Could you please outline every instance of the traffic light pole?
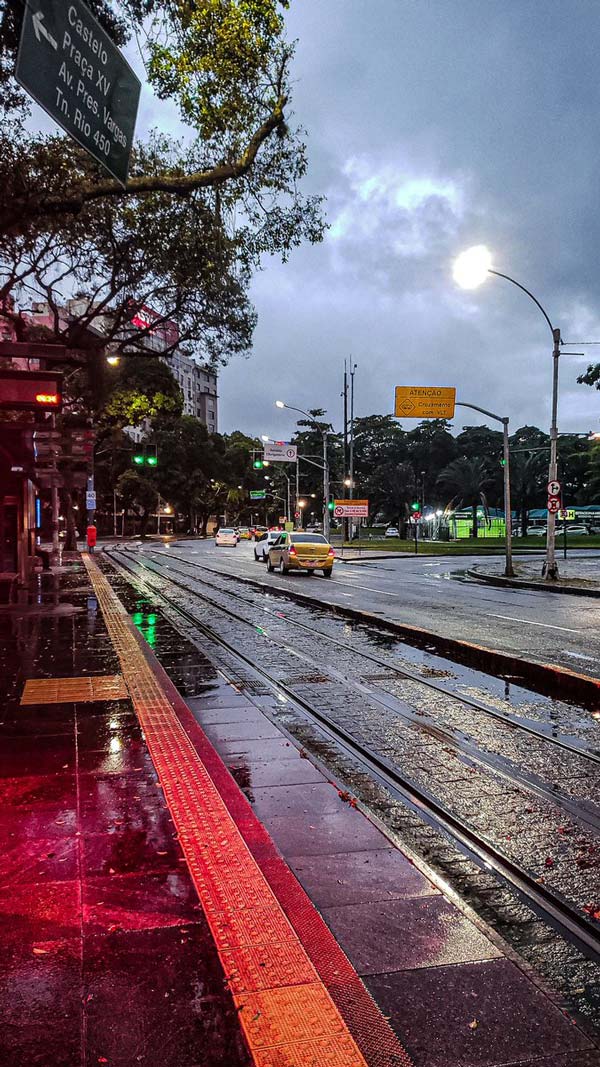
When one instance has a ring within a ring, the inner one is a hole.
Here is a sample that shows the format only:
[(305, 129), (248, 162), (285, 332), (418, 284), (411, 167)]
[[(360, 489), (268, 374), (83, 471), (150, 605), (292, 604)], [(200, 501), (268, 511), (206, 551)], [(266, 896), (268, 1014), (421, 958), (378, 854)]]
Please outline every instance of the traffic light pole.
[(503, 425), (503, 457), (504, 491), (505, 535), (506, 552), (505, 577), (514, 577), (512, 553), (512, 518), (510, 484), (510, 460), (509, 437), (509, 418), (500, 416), (476, 405), (457, 401), (456, 406), (466, 407), (484, 414)]
[(327, 541), (329, 541), (330, 533), (329, 488), (329, 469), (327, 445), (327, 430), (323, 430), (323, 495), (324, 499), (323, 504), (323, 534)]

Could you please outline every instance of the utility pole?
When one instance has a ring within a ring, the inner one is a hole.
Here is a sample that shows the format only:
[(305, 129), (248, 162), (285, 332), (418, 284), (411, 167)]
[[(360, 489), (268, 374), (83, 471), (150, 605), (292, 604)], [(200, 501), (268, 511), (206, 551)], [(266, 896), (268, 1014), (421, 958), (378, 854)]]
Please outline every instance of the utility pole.
[(329, 489), (329, 466), (328, 461), (327, 438), (328, 432), (326, 428), (322, 431), (323, 439), (323, 494), (324, 498), (323, 519), (323, 532), (327, 541), (329, 541), (330, 533)]
[[(343, 398), (343, 461), (344, 481), (349, 474), (348, 457), (348, 384), (347, 361), (344, 359)], [(349, 539), (348, 535), (350, 522), (346, 516), (343, 520), (343, 543)]]
[[(352, 364), (350, 374), (350, 465), (350, 470), (349, 475), (350, 479), (349, 496), (351, 500), (354, 498), (354, 376), (357, 368), (357, 364)], [(352, 532), (353, 523), (351, 518), (350, 523), (350, 529)]]

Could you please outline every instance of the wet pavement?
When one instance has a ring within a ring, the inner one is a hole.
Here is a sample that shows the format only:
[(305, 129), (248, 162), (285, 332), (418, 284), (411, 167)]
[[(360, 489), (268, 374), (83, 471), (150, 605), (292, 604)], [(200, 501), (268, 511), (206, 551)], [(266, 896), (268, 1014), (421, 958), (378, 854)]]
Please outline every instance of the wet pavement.
[[(600, 678), (600, 642), (598, 627), (600, 608), (596, 601), (533, 590), (491, 587), (468, 578), (467, 570), (482, 563), (481, 557), (411, 557), (360, 562), (336, 563), (332, 580), (326, 581), (319, 576), (266, 574), (262, 565), (254, 561), (252, 543), (241, 542), (235, 550), (215, 550), (213, 541), (176, 541), (167, 548), (174, 555), (196, 561), (220, 571), (264, 582), (267, 587), (304, 593), (330, 603), (366, 611), (402, 624), (421, 627), (446, 637), (468, 641), (544, 663), (554, 663)], [(573, 550), (572, 560), (589, 559), (587, 553)], [(541, 575), (541, 555), (536, 561)]]
[[(280, 676), (299, 691), (300, 685), (319, 692), (320, 705), (333, 714), (349, 713), (347, 697), (340, 692), (323, 698), (323, 683), (328, 677), (322, 674), (314, 647), (305, 643), (294, 648), (296, 663), (294, 680), (279, 645), (273, 648), (271, 622), (258, 625), (255, 616), (250, 638), (240, 625), (246, 610), (240, 591), (236, 590), (235, 623), (215, 612), (214, 587), (207, 590), (212, 600), (204, 614), (194, 599), (169, 586), (168, 595), (175, 602), (183, 604), (190, 617), (183, 619), (167, 612), (195, 646), (211, 656), (235, 682), (238, 692), (227, 700), (218, 695), (213, 706), (204, 707), (204, 701), (191, 700), (191, 706), (288, 860), (322, 910), (361, 974), (385, 973), (386, 961), (380, 957), (370, 966), (351, 941), (357, 930), (367, 929), (379, 945), (389, 940), (396, 946), (410, 924), (418, 927), (417, 912), (402, 914), (402, 909), (393, 907), (395, 886), (383, 877), (380, 887), (381, 898), (377, 908), (368, 909), (374, 899), (367, 883), (356, 891), (347, 886), (348, 854), (355, 852), (358, 856), (386, 851), (381, 841), (362, 842), (361, 832), (346, 830), (344, 817), (340, 823), (335, 796), (320, 801), (322, 809), (318, 818), (312, 799), (319, 795), (319, 780), (307, 760), (294, 758), (286, 733), (325, 758), (334, 771), (343, 771), (337, 755), (314, 741), (311, 730), (299, 722), (288, 703), (278, 704), (267, 688), (260, 686), (235, 658), (217, 647), (191, 623), (191, 614), (205, 625), (217, 626), (220, 635), (248, 655), (251, 661), (270, 671), (277, 669)], [(472, 943), (468, 950), (450, 935), (443, 913), (437, 919), (448, 960), (441, 954), (434, 966), (458, 966), (457, 960), (473, 962), (481, 959)], [(148, 610), (157, 610), (159, 599), (153, 599), (152, 587), (162, 588), (161, 579), (144, 571), (141, 585), (150, 606)], [(325, 859), (330, 871), (330, 901), (322, 900), (318, 874)], [(412, 965), (420, 971), (427, 957), (421, 957), (417, 930), (413, 957), (400, 962), (402, 973)], [(496, 811), (501, 821), (508, 814), (497, 802), (504, 789), (501, 781), (485, 811)], [(465, 794), (474, 802), (481, 786), (469, 776), (464, 776)], [(586, 977), (581, 965), (575, 980), (586, 983), (588, 990), (594, 985), (593, 971)], [(455, 792), (462, 776), (448, 775), (449, 797)], [(427, 944), (431, 959), (436, 923), (432, 917)], [(364, 697), (354, 717), (359, 724), (364, 718)], [(351, 899), (341, 904), (335, 896), (335, 887), (341, 888), (342, 902), (347, 892)], [(422, 885), (403, 895), (418, 898), (423, 892)], [(309, 658), (311, 669), (298, 662), (299, 647), (303, 647), (300, 659)], [(422, 770), (431, 777), (430, 752)], [(536, 808), (533, 822), (538, 823), (546, 814)], [(294, 817), (300, 804), (307, 823)], [(334, 856), (340, 864), (333, 886)], [(303, 867), (313, 872), (312, 884), (303, 874)], [(350, 903), (358, 909), (354, 916), (344, 910)], [(349, 868), (354, 878), (361, 866)], [(520, 699), (531, 701), (532, 695), (523, 693)], [(383, 821), (389, 824), (383, 806), (381, 810)], [(365, 919), (372, 910), (372, 927)], [(383, 914), (378, 927), (378, 910)], [(178, 568), (171, 564), (173, 577)], [(532, 929), (525, 923), (528, 936)], [(427, 670), (436, 670), (428, 663)]]
[(38, 576), (28, 602), (0, 614), (2, 683), (5, 697), (0, 726), (0, 981), (0, 1063), (13, 1067), (89, 1067), (100, 1063), (126, 1067), (160, 1062), (165, 1067), (228, 1066), (248, 1063), (220, 963), (183, 858), (165, 802), (129, 700), (20, 706), (19, 697), (26, 679), (116, 674), (120, 669), (83, 568), (77, 564), (61, 575)]
[[(232, 1067), (249, 1063), (232, 997), (245, 988), (232, 963), (225, 976), (149, 752), (131, 700), (19, 704), (26, 679), (118, 675), (123, 667), (112, 648), (98, 603), (82, 567), (76, 564), (61, 576), (39, 576), (28, 603), (0, 614), (5, 705), (0, 724), (0, 970), (10, 980), (0, 985), (0, 1064), (23, 1065), (159, 1064), (163, 1067)], [(377, 786), (368, 783), (379, 824), (365, 818), (353, 792), (344, 787), (342, 760), (333, 752), (333, 770), (324, 765), (328, 747), (321, 742), (320, 758), (308, 758), (312, 731), (290, 705), (191, 620), (172, 615), (150, 584), (112, 575), (112, 584), (144, 639), (188, 703), (188, 735), (203, 758), (240, 833), (336, 1003), (354, 1015), (353, 1030), (372, 1067), (406, 1062), (392, 1039), (373, 1041), (381, 1018), (348, 971), (327, 928), (332, 931), (418, 1067), (494, 1067), (510, 1063), (538, 1067), (598, 1067), (598, 1047), (495, 934), (458, 901), (408, 847), (402, 851), (376, 803)], [(299, 695), (319, 693), (322, 706), (367, 731), (371, 743), (382, 729), (388, 746), (413, 733), (416, 725), (370, 704), (380, 686), (409, 707), (410, 693), (394, 694), (385, 676), (363, 691), (352, 687), (353, 651), (365, 638), (349, 627), (344, 668), (348, 691), (327, 693), (327, 662), (307, 637), (286, 663), (272, 623), (254, 624), (252, 641), (211, 607), (209, 620), (267, 670), (276, 670)], [(477, 780), (454, 773), (456, 757), (446, 759), (438, 755), (449, 788), (476, 802), (479, 787), (494, 775), (479, 768)], [(510, 710), (556, 725), (546, 700), (515, 690)], [(488, 720), (477, 744), (521, 766), (526, 753), (499, 751), (504, 724)], [(264, 1041), (266, 1001), (254, 993), (245, 1031)], [(453, 693), (435, 696), (433, 712), (451, 727)], [(441, 671), (438, 661), (406, 653), (406, 663), (427, 672)], [(461, 674), (445, 681), (482, 692), (479, 679)], [(485, 817), (507, 799), (503, 778)], [(208, 742), (213, 744), (251, 804), (251, 811)], [(265, 965), (277, 971), (277, 944)], [(287, 1021), (295, 1026), (293, 1000), (287, 1000)], [(431, 777), (431, 737), (423, 770)], [(582, 716), (578, 739), (587, 744), (588, 734)], [(561, 727), (568, 723), (569, 706), (561, 707)], [(247, 609), (237, 597), (236, 610), (241, 621)], [(487, 691), (484, 698), (501, 702), (501, 693)], [(561, 785), (575, 779), (563, 767)], [(265, 1067), (284, 1060), (260, 1058)]]

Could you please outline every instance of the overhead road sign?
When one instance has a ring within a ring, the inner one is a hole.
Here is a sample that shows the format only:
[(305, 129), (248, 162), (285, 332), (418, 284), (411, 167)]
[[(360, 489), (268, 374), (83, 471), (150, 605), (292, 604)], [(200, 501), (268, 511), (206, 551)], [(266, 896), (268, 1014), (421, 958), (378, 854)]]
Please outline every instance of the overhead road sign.
[(401, 386), (397, 386), (395, 390), (395, 416), (399, 418), (439, 418), (450, 419), (455, 415), (456, 387)]
[(354, 500), (334, 500), (333, 516), (337, 518), (361, 518), (368, 517), (369, 510), (368, 505), (368, 500), (363, 499), (361, 500), (358, 499)]
[(263, 500), (266, 496), (266, 492), (262, 490), (258, 490), (254, 491), (250, 490), (250, 500)]
[(297, 447), (287, 442), (282, 441), (278, 442), (273, 442), (265, 443), (264, 448), (264, 460), (268, 462), (296, 462), (297, 458)]
[(15, 75), (21, 85), (61, 127), (122, 184), (126, 184), (140, 93), (141, 83), (120, 51), (81, 0), (27, 0), (24, 15)]

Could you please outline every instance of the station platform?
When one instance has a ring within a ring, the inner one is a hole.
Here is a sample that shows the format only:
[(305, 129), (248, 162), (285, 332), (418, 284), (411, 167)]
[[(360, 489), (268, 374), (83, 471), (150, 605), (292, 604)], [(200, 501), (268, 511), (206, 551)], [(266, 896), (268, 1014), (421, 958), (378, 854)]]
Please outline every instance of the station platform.
[(101, 558), (84, 555), (57, 573), (40, 573), (16, 603), (0, 608), (2, 710), (0, 729), (0, 1063), (16, 1067), (88, 1067), (92, 1065), (184, 1067), (439, 1067), (599, 1067), (599, 1050), (520, 960), (385, 835), (269, 717), (267, 705), (234, 685), (199, 651), (192, 695), (187, 696), (176, 634), (156, 646), (153, 624), (128, 612)]

